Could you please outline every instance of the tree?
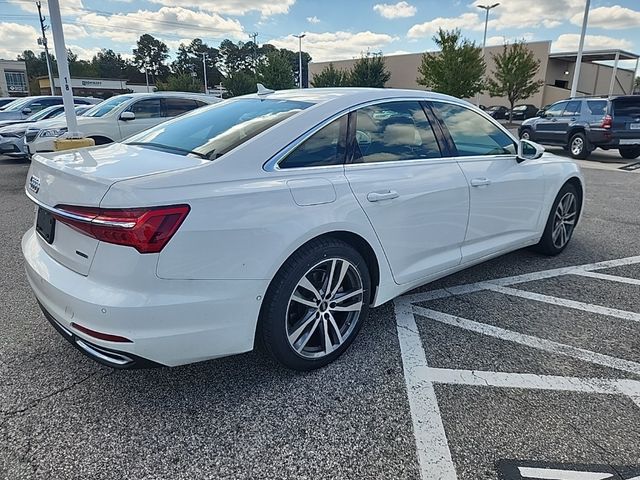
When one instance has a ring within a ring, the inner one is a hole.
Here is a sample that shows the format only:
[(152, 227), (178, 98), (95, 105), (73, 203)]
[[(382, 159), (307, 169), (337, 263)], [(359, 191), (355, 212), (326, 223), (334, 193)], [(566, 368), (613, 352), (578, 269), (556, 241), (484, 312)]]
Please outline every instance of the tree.
[(257, 73), (258, 81), (267, 87), (275, 90), (295, 88), (293, 71), (285, 55), (279, 52), (274, 52), (269, 54), (267, 58), (260, 63), (257, 68)]
[(513, 107), (517, 101), (524, 100), (537, 93), (544, 83), (542, 80), (533, 80), (540, 69), (540, 61), (536, 59), (534, 53), (524, 45), (524, 42), (517, 42), (510, 45), (505, 45), (501, 54), (491, 54), (497, 68), (493, 71), (494, 78), (488, 80), (487, 85), (491, 96), (507, 97), (510, 104), (509, 122), (511, 122)]
[(226, 97), (233, 97), (256, 92), (257, 79), (253, 73), (244, 71), (234, 71), (236, 72), (231, 72), (223, 79), (222, 83), (227, 92)]
[(127, 64), (120, 54), (116, 54), (112, 49), (101, 49), (92, 59), (91, 63), (98, 77), (103, 78), (126, 78), (126, 74)]
[(169, 73), (169, 69), (165, 63), (169, 56), (168, 52), (169, 50), (166, 44), (149, 34), (144, 34), (137, 40), (137, 48), (133, 49), (134, 58), (133, 63), (140, 71), (144, 72), (145, 68), (148, 69), (149, 73), (152, 77), (154, 84), (157, 79), (165, 79)]
[(219, 64), (222, 70), (226, 73), (240, 71), (249, 72), (254, 70), (262, 55), (262, 51), (257, 45), (252, 42), (239, 42), (235, 45), (230, 39), (226, 39), (221, 42), (219, 49), (219, 55), (220, 59)]
[(175, 75), (171, 75), (168, 77), (166, 82), (159, 81), (156, 85), (156, 89), (159, 91), (169, 91), (192, 92), (199, 92), (203, 89), (198, 81), (191, 74), (185, 73)]
[(314, 87), (337, 87), (348, 86), (350, 73), (349, 71), (334, 68), (333, 62), (330, 64), (322, 69), (318, 74), (314, 75), (311, 85)]
[(69, 71), (72, 77), (85, 77), (94, 78), (98, 76), (96, 71), (91, 62), (86, 60), (79, 59), (77, 54), (73, 53), (69, 48), (67, 51), (67, 56)]
[(446, 31), (440, 28), (438, 33), (432, 38), (441, 51), (434, 53), (424, 53), (418, 71), (420, 75), (416, 80), (418, 84), (423, 85), (431, 90), (461, 98), (470, 98), (484, 90), (483, 78), (486, 68), (481, 49), (467, 39), (462, 37), (460, 30)]
[(349, 85), (361, 87), (376, 87), (380, 88), (384, 87), (386, 82), (390, 79), (391, 73), (386, 69), (386, 65), (384, 59), (381, 54), (367, 54), (356, 61), (349, 75)]
[[(294, 75), (295, 85), (299, 85), (300, 77), (300, 56), (299, 52), (286, 49), (280, 49), (279, 51), (282, 56), (286, 59), (290, 66)], [(303, 86), (308, 79), (308, 65), (311, 60), (311, 56), (306, 52), (302, 51), (302, 74)], [(262, 48), (264, 48), (271, 45), (265, 44)]]
[(207, 82), (209, 87), (214, 86), (220, 83), (222, 79), (222, 74), (217, 66), (219, 59), (219, 50), (209, 46), (200, 39), (196, 37), (189, 45), (181, 44), (177, 51), (176, 59), (172, 64), (172, 69), (174, 73), (195, 73), (202, 85), (204, 80), (203, 67), (203, 54), (205, 54), (207, 74)]

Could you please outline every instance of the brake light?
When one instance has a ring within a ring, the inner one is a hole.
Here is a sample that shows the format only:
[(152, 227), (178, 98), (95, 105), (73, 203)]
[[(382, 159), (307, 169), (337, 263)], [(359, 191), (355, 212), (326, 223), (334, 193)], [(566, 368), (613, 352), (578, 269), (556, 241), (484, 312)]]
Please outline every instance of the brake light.
[(59, 205), (55, 208), (61, 212), (52, 214), (56, 220), (98, 240), (109, 243), (132, 247), (141, 253), (157, 253), (161, 251), (178, 229), (191, 209), (188, 205), (179, 205), (145, 208), (119, 209), (109, 209), (63, 205)]
[(608, 115), (608, 114), (603, 117), (601, 125), (601, 128), (610, 129), (612, 126), (612, 119), (611, 115)]

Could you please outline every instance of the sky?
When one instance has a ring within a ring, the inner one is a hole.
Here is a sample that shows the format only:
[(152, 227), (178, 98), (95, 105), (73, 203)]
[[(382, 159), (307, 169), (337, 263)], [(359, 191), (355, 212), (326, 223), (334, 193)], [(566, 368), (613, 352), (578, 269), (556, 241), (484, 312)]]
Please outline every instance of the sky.
[[(108, 48), (129, 57), (137, 39), (142, 33), (149, 33), (163, 40), (174, 53), (180, 43), (188, 43), (197, 36), (212, 46), (217, 46), (222, 39), (229, 38), (235, 41), (249, 41), (251, 33), (258, 32), (258, 44), (270, 43), (280, 48), (298, 49), (298, 39), (293, 36), (304, 32), (303, 47), (315, 61), (355, 58), (366, 52), (381, 52), (386, 55), (429, 51), (435, 49), (432, 37), (439, 27), (447, 29), (460, 28), (465, 36), (481, 45), (484, 26), (484, 12), (476, 5), (496, 3), (491, 0), (410, 0), (403, 1), (327, 0), (60, 0), (67, 46), (82, 58), (89, 59), (102, 48)], [(486, 44), (496, 45), (515, 40), (551, 40), (554, 51), (577, 50), (585, 0), (502, 0), (499, 6), (491, 10)], [(586, 49), (617, 48), (640, 53), (640, 0), (592, 0), (586, 42)], [(34, 1), (25, 0), (0, 0), (0, 58), (13, 59), (26, 48), (38, 52), (39, 23)]]

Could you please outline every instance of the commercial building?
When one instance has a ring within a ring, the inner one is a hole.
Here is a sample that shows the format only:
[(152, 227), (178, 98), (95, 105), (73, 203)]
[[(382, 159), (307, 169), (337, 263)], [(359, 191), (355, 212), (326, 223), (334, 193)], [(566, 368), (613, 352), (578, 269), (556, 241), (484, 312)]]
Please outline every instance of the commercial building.
[(0, 97), (20, 97), (29, 95), (29, 86), (25, 62), (21, 61), (5, 60), (0, 60)]
[[(81, 96), (88, 96), (100, 98), (107, 98), (116, 95), (132, 91), (127, 87), (127, 81), (123, 79), (82, 78), (71, 78), (71, 85), (74, 95)], [(50, 82), (48, 77), (39, 77), (38, 80), (41, 94), (46, 95), (51, 94), (51, 89)], [(54, 84), (55, 94), (61, 95), (60, 80), (55, 75), (53, 80)]]
[[(618, 94), (632, 94), (639, 56), (629, 52), (613, 49), (611, 50), (585, 51), (583, 55), (578, 90), (579, 96)], [(569, 97), (576, 62), (577, 52), (551, 53), (551, 41), (528, 42), (526, 45), (540, 62), (540, 68), (535, 79), (544, 81), (544, 85), (535, 95), (523, 102), (533, 104), (540, 107)], [(385, 63), (392, 76), (385, 86), (393, 88), (425, 89), (415, 81), (419, 75), (418, 68), (421, 63), (422, 53), (385, 56)], [(351, 69), (356, 59), (327, 62), (309, 63), (311, 79), (331, 62), (338, 69)], [(495, 68), (492, 55), (498, 54), (503, 50), (503, 46), (486, 47), (485, 56), (488, 77)], [(479, 95), (479, 103), (485, 105), (509, 105), (507, 98), (491, 97), (487, 93)], [(621, 68), (618, 61), (635, 61), (635, 69)], [(614, 63), (612, 65), (602, 63), (602, 62)], [(468, 100), (475, 102), (476, 98)]]

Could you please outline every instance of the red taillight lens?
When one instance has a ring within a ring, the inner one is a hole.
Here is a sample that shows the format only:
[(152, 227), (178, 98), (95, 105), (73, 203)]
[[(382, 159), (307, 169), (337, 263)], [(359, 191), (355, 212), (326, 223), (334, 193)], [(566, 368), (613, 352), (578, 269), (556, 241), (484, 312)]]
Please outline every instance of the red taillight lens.
[(190, 210), (189, 205), (178, 205), (148, 208), (118, 209), (107, 209), (66, 205), (59, 205), (55, 208), (62, 213), (53, 215), (57, 220), (81, 232), (104, 242), (133, 247), (141, 253), (159, 253), (169, 241), (183, 222)]
[(605, 115), (602, 120), (601, 127), (601, 128), (610, 129), (612, 126), (612, 117), (609, 115)]
[(72, 321), (71, 326), (74, 328), (88, 335), (101, 340), (109, 341), (114, 342), (129, 343), (133, 343), (130, 339), (121, 336), (104, 333), (93, 330), (78, 324)]

